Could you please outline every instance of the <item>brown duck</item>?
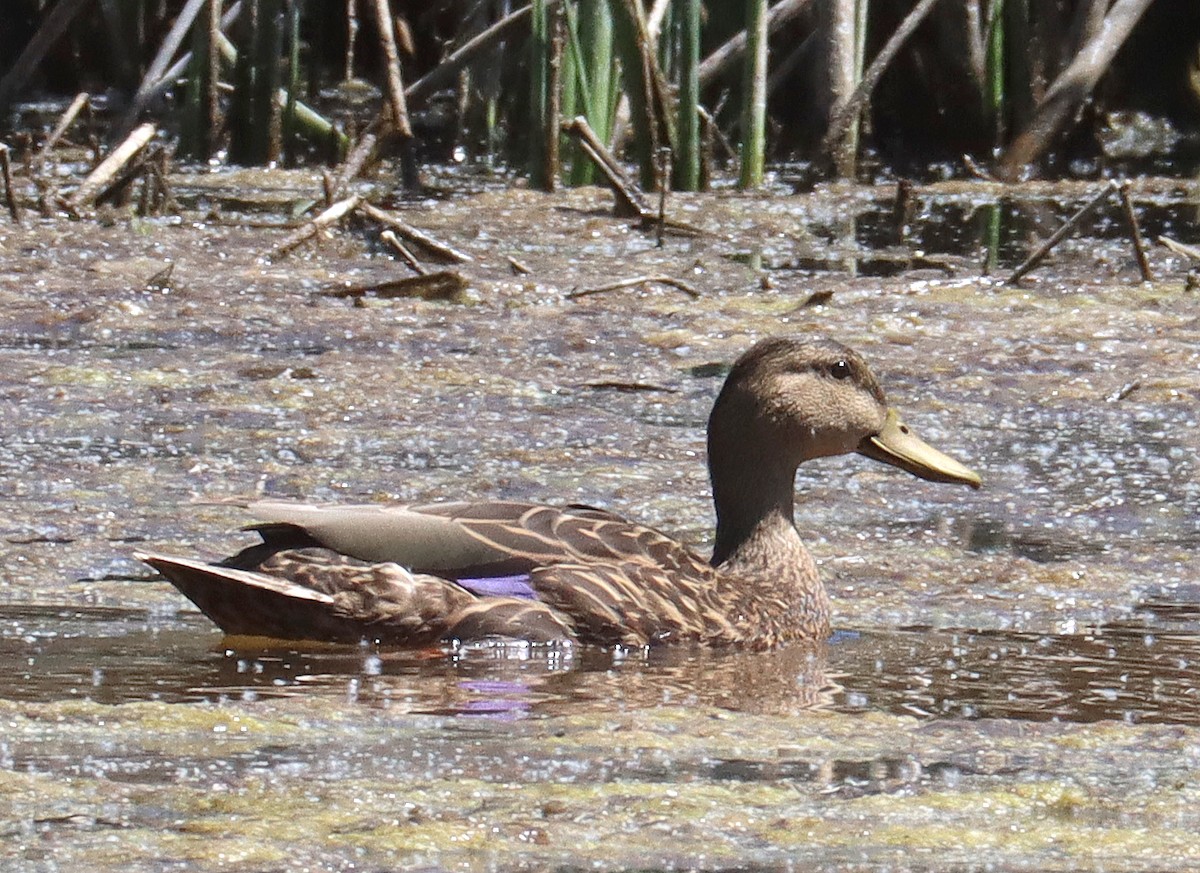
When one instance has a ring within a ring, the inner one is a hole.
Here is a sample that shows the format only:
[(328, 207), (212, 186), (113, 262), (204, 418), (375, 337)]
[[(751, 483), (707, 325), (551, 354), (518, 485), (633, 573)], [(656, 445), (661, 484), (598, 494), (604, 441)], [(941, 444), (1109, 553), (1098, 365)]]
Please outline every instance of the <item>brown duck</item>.
[(735, 362), (715, 403), (708, 424), (708, 460), (717, 520), (714, 552), (709, 562), (663, 533), (601, 509), (501, 501), (398, 505), (321, 506), (271, 501), (246, 503), (263, 541), (216, 565), (181, 558), (139, 553), (228, 634), (343, 642), (373, 641), (383, 645), (422, 645), (496, 637), (633, 646), (673, 642), (764, 647), (796, 640), (824, 638), (829, 632), (829, 601), (814, 564), (793, 523), (794, 476), (800, 462), (854, 451), (928, 480), (980, 486), (977, 474), (918, 439), (887, 406), (883, 392), (860, 354), (833, 341), (774, 338), (758, 343)]

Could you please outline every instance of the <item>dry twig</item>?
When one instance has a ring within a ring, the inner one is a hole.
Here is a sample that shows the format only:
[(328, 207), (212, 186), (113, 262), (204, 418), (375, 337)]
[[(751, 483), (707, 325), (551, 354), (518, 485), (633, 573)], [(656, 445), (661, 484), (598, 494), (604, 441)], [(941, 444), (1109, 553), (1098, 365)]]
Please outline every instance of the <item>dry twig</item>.
[(372, 220), (393, 230), (400, 236), (420, 246), (429, 252), (445, 260), (456, 263), (466, 263), (474, 260), (469, 256), (435, 239), (429, 235), (409, 225), (393, 214), (364, 201), (358, 205), (358, 210)]
[(381, 231), (380, 238), (392, 248), (406, 264), (419, 275), (426, 275), (430, 272), (423, 266), (415, 256), (401, 241), (394, 230), (389, 228)]
[(583, 289), (566, 294), (566, 299), (573, 300), (608, 292), (650, 283), (665, 285), (680, 290), (693, 299), (699, 299), (700, 293), (693, 287), (684, 281), (663, 275), (650, 275), (648, 276), (638, 276), (591, 288)]
[(1038, 266), (1049, 253), (1079, 222), (1083, 217), (1102, 201), (1113, 193), (1113, 185), (1106, 185), (1103, 189), (1087, 202), (1061, 225), (1057, 230), (1006, 279), (1006, 284), (1014, 285), (1026, 274)]
[(287, 237), (270, 251), (266, 257), (270, 260), (274, 260), (293, 250), (307, 240), (318, 234), (321, 230), (330, 226), (343, 218), (361, 204), (362, 200), (360, 195), (354, 194), (334, 204)]
[(1137, 261), (1144, 281), (1154, 281), (1139, 225), (1129, 193), (1130, 182), (1126, 180), (1115, 186), (1129, 227)]

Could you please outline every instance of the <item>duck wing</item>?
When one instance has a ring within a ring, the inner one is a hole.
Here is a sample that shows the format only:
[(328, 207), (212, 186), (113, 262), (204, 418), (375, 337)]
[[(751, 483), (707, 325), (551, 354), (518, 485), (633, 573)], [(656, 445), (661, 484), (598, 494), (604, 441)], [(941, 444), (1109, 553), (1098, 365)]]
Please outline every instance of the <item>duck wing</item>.
[(264, 541), (217, 565), (159, 555), (138, 555), (171, 581), (226, 633), (350, 642), (365, 639), (407, 645), (498, 636), (537, 640), (567, 639), (636, 646), (666, 640), (731, 641), (737, 636), (722, 612), (711, 566), (676, 540), (606, 511), (580, 505), (561, 507), (506, 501), (417, 505), (324, 505), (263, 501), (243, 505), (262, 522), (254, 526)]
[(634, 562), (676, 573), (708, 565), (679, 542), (650, 527), (630, 522), (611, 512), (581, 505), (560, 507), (512, 501), (450, 502), (420, 505), (327, 505), (258, 500), (243, 507), (264, 523), (255, 527), (264, 537), (292, 547), (307, 538), (314, 544), (366, 562), (392, 562), (415, 571), (456, 579), (526, 573), (538, 568), (563, 563), (582, 564)]

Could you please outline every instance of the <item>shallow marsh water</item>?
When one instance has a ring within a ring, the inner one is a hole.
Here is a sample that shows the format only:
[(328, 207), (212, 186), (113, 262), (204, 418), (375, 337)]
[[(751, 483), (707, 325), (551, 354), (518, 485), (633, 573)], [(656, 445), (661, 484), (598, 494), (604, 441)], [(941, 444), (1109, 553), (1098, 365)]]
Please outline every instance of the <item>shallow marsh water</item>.
[[(365, 231), (341, 231), (272, 264), (260, 258), (287, 230), (247, 226), (243, 191), (255, 190), (267, 226), (321, 187), (310, 174), (217, 174), (179, 179), (186, 219), (0, 225), (0, 554), (0, 650), (11, 667), (0, 680), (0, 853), (5, 869), (471, 869), (618, 868), (783, 869), (819, 862), (862, 868), (1191, 869), (1200, 853), (1200, 584), (1190, 564), (1200, 533), (1197, 476), (1200, 310), (1178, 257), (1154, 250), (1159, 282), (1141, 285), (1112, 211), (1015, 289), (978, 276), (984, 210), (1002, 203), (1001, 276), (1090, 188), (1029, 188), (1005, 199), (986, 185), (924, 187), (908, 248), (885, 247), (887, 192), (835, 187), (802, 196), (707, 195), (674, 199), (676, 216), (708, 232), (664, 242), (611, 218), (602, 191), (547, 195), (489, 187), (403, 206), (407, 219), (471, 255), (465, 303), (335, 298), (322, 292), (405, 276)], [(323, 500), (425, 500), (462, 494), (590, 502), (636, 516), (704, 547), (710, 524), (702, 428), (724, 364), (763, 334), (830, 334), (865, 353), (909, 425), (984, 475), (980, 493), (920, 482), (854, 457), (808, 464), (798, 477), (798, 519), (834, 598), (838, 636), (824, 649), (767, 654), (613, 653), (515, 647), (424, 653), (264, 648), (261, 640), (223, 641), (173, 590), (128, 558), (136, 546), (218, 557), (246, 542), (236, 510), (189, 501), (255, 493)], [(1147, 179), (1134, 192), (1151, 229), (1196, 244), (1196, 185)], [(567, 300), (568, 292), (643, 273), (674, 275), (702, 292), (695, 302), (661, 285)], [(858, 261), (887, 277), (840, 270)], [(934, 265), (904, 261), (919, 246)], [(167, 288), (149, 281), (173, 263)]]

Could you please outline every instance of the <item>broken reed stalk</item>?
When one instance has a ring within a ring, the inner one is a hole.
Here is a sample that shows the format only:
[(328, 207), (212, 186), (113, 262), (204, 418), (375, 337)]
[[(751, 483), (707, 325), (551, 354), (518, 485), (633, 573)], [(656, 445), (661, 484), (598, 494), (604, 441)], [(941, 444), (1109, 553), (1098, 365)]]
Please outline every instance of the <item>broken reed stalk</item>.
[(156, 128), (152, 123), (146, 123), (139, 126), (90, 173), (73, 193), (66, 198), (65, 204), (70, 211), (75, 212), (90, 205), (96, 196), (151, 140), (155, 136)]
[(10, 148), (5, 144), (0, 143), (0, 173), (2, 173), (5, 191), (5, 196), (8, 209), (13, 222), (17, 224), (21, 223), (22, 217), (19, 204), (17, 200), (13, 184), (10, 161)]
[(1006, 74), (1005, 55), (1008, 40), (1004, 20), (1004, 3), (999, 0), (990, 0), (988, 7), (988, 17), (985, 34), (985, 87), (984, 102), (987, 116), (992, 128), (993, 144), (997, 149), (1002, 145), (1007, 131), (1005, 113), (1006, 100), (1005, 87)]
[(1184, 244), (1164, 235), (1159, 235), (1158, 240), (1159, 244), (1163, 246), (1172, 252), (1200, 263), (1200, 248)]
[(401, 71), (399, 54), (395, 39), (395, 30), (389, 0), (373, 0), (372, 5), (374, 9), (381, 46), (386, 63), (387, 96), (393, 127), (399, 137), (404, 140), (410, 140), (413, 135), (410, 124)]
[(686, 282), (669, 276), (661, 275), (644, 275), (621, 280), (596, 287), (578, 290), (565, 295), (567, 300), (574, 300), (622, 289), (634, 287), (645, 284), (660, 284), (680, 290), (692, 299), (699, 299), (701, 295), (696, 289)]
[(1085, 215), (1113, 193), (1115, 185), (1111, 182), (1082, 206), (1071, 216), (1032, 254), (1005, 280), (1005, 284), (1014, 285), (1026, 274), (1035, 268), (1064, 237), (1074, 228)]
[(374, 154), (377, 143), (377, 137), (370, 133), (364, 133), (347, 156), (325, 194), (326, 198), (331, 202), (336, 199), (349, 183), (361, 173), (364, 167)]
[(349, 287), (337, 287), (321, 292), (323, 296), (354, 300), (357, 305), (369, 295), (382, 299), (408, 298), (435, 301), (463, 302), (468, 283), (464, 276), (454, 271), (439, 271), (399, 279)]
[(220, 30), (219, 4), (213, 2), (208, 5), (205, 16), (198, 19), (192, 33), (191, 68), (187, 77), (185, 106), (180, 139), (180, 149), (185, 156), (200, 161), (206, 160), (216, 149), (216, 139), (219, 122), (219, 108), (218, 93), (220, 61), (217, 45), (218, 34)]
[(323, 229), (330, 226), (343, 218), (362, 203), (361, 195), (354, 194), (332, 205), (297, 230), (290, 234), (266, 255), (266, 260), (273, 261), (290, 252), (309, 239), (315, 236)]
[(301, 4), (297, 2), (287, 2), (286, 9), (287, 73), (286, 98), (282, 113), (281, 126), (281, 134), (284, 162), (291, 167), (296, 161), (297, 112), (298, 94), (302, 86), (301, 75)]
[(642, 186), (648, 190), (656, 185), (657, 149), (664, 147), (675, 149), (678, 140), (677, 103), (660, 64), (657, 44), (651, 36), (640, 0), (621, 0), (613, 4), (614, 22), (616, 28), (618, 56), (626, 77), (625, 93), (629, 106), (629, 118), (633, 129), (634, 149)]
[(429, 271), (420, 263), (411, 250), (406, 247), (393, 229), (387, 228), (381, 232), (380, 238), (392, 248), (406, 265), (419, 275), (426, 275)]
[(672, 154), (669, 148), (659, 148), (657, 170), (659, 195), (658, 212), (656, 224), (656, 247), (662, 249), (663, 245), (666, 220), (665, 211), (666, 201), (672, 173)]
[(143, 181), (142, 190), (137, 208), (140, 216), (149, 215), (161, 201), (153, 175), (152, 167), (157, 158), (163, 155), (163, 148), (157, 144), (149, 147), (129, 161), (114, 178), (105, 185), (94, 197), (94, 203), (98, 206), (107, 203), (117, 203), (124, 193), (135, 180), (141, 177)]
[(439, 241), (427, 234), (407, 224), (394, 214), (363, 201), (358, 206), (358, 211), (374, 221), (394, 230), (398, 235), (423, 248), (432, 254), (445, 260), (456, 263), (467, 263), (473, 260), (470, 256)]
[(39, 165), (48, 157), (50, 153), (81, 111), (88, 103), (90, 96), (88, 92), (80, 92), (62, 114), (52, 131), (43, 144), (35, 159), (35, 163)]
[(550, 27), (551, 36), (547, 72), (547, 88), (545, 115), (540, 133), (544, 137), (543, 156), (543, 189), (550, 193), (557, 189), (560, 171), (561, 105), (562, 70), (565, 40), (565, 23), (562, 11), (556, 9), (549, 13), (551, 18)]
[(1127, 222), (1129, 226), (1136, 257), (1143, 280), (1147, 282), (1153, 281), (1153, 276), (1149, 263), (1139, 225), (1132, 201), (1129, 195), (1130, 184), (1127, 179), (1118, 184), (1112, 183), (1118, 193)]
[(653, 217), (653, 212), (641, 193), (624, 172), (615, 158), (599, 140), (585, 118), (578, 116), (563, 125), (563, 130), (578, 140), (584, 152), (606, 178), (616, 197), (615, 214), (621, 217)]

